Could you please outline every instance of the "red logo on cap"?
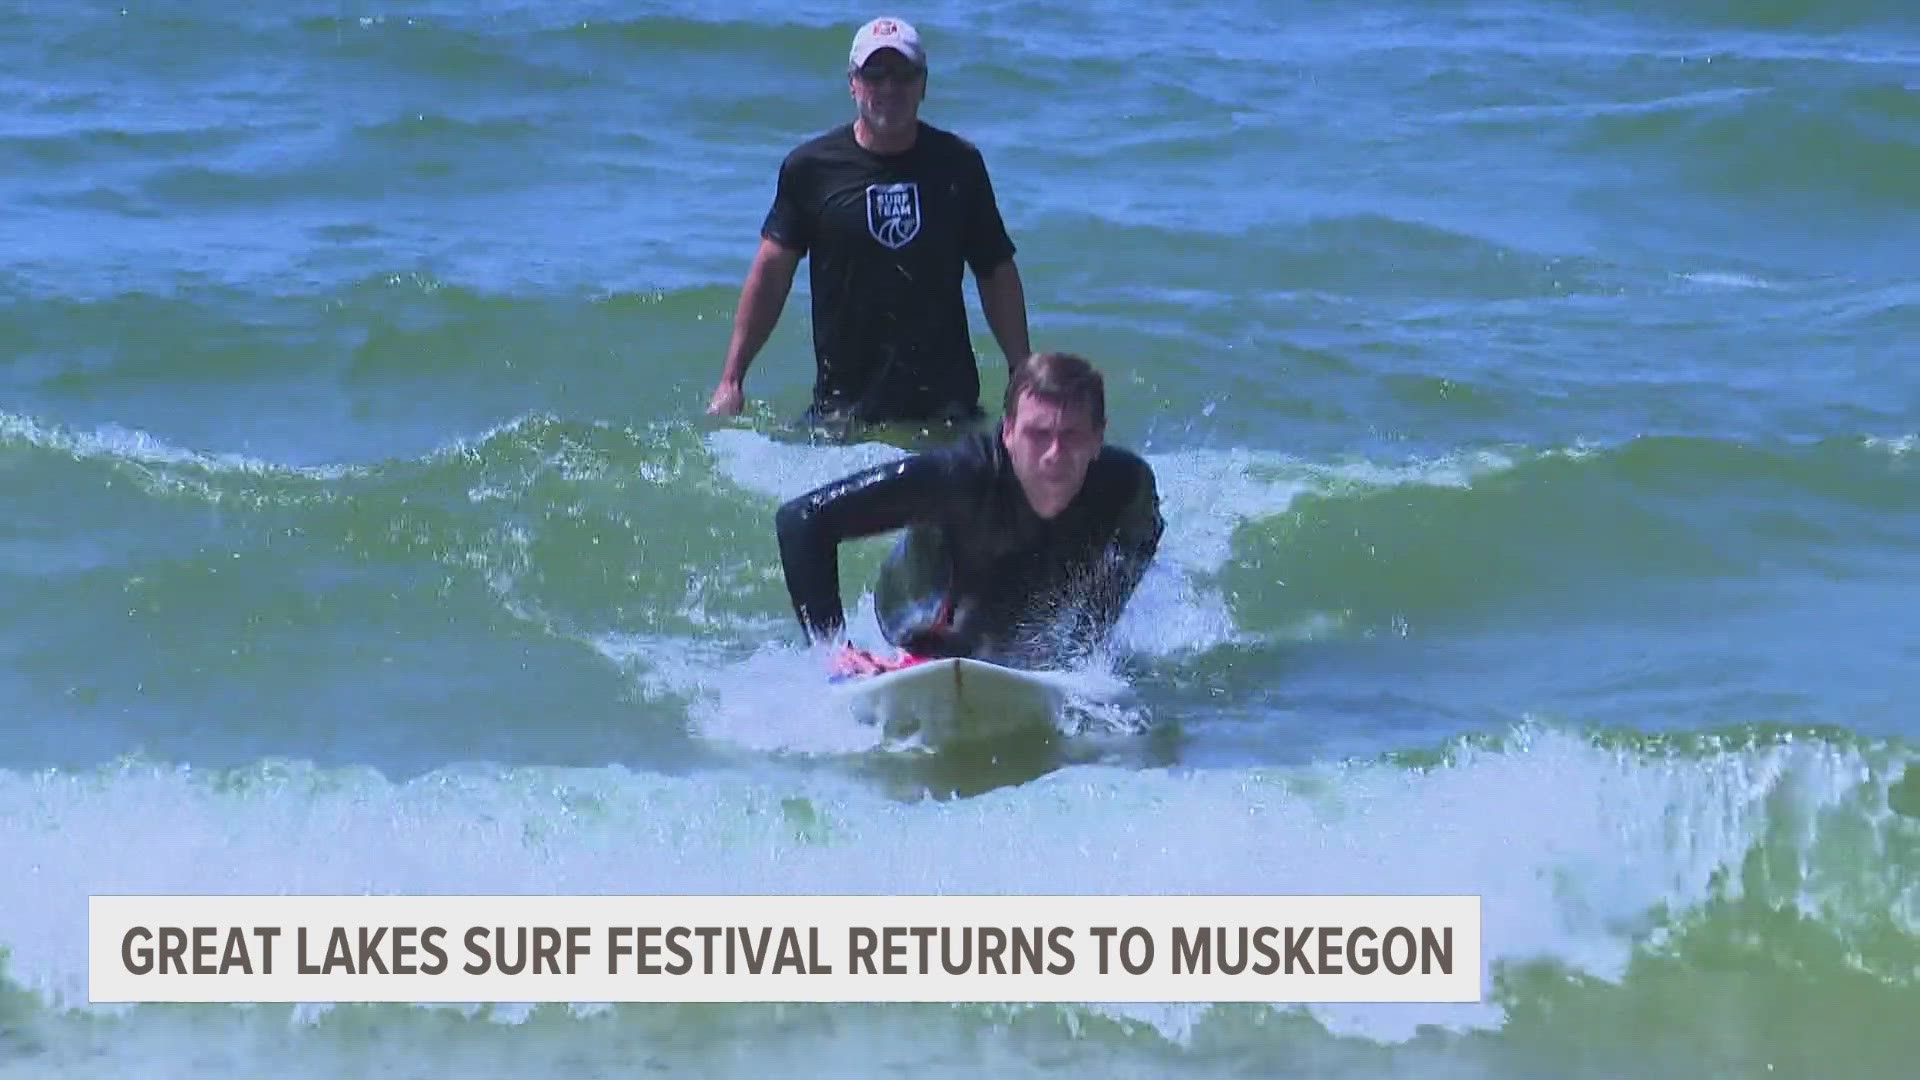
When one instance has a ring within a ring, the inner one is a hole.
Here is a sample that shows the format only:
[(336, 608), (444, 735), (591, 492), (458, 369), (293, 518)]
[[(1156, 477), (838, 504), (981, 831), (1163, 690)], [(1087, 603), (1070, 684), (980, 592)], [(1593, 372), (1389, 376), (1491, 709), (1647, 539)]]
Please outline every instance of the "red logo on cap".
[(898, 24), (890, 19), (883, 19), (875, 22), (872, 33), (876, 36), (891, 36), (898, 33)]

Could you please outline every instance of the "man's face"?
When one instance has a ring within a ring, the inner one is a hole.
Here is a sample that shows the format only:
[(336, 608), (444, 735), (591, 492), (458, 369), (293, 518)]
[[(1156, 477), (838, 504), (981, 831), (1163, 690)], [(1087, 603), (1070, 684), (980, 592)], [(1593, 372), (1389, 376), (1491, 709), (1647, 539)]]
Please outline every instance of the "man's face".
[(850, 87), (861, 116), (874, 131), (891, 134), (909, 129), (917, 122), (919, 106), (924, 97), (926, 85), (925, 72), (894, 49), (882, 49), (873, 53), (859, 69), (850, 75)]
[(1101, 451), (1104, 427), (1095, 423), (1086, 407), (1066, 407), (1034, 396), (1029, 390), (1020, 396), (1014, 416), (1003, 422), (1002, 439), (1030, 504), (1041, 517), (1050, 518), (1061, 512), (1078, 494), (1090, 464)]

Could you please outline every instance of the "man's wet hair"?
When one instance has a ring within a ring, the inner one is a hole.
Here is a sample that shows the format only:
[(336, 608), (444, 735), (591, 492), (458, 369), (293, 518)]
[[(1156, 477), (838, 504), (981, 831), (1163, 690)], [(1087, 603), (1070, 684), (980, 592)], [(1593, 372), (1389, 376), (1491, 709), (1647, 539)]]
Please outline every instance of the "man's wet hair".
[(1065, 408), (1086, 407), (1096, 427), (1105, 426), (1104, 377), (1087, 359), (1075, 353), (1055, 351), (1032, 354), (1013, 370), (1007, 386), (1003, 406), (1005, 417), (1010, 421), (1016, 417), (1019, 399), (1025, 393)]

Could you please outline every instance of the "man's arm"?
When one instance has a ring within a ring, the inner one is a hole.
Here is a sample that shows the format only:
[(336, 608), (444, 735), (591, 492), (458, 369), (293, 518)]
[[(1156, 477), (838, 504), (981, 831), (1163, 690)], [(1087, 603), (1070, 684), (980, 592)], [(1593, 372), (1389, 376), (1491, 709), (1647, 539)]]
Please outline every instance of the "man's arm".
[(1152, 468), (1143, 465), (1134, 496), (1120, 517), (1110, 546), (1103, 554), (1091, 588), (1089, 616), (1095, 636), (1104, 639), (1113, 630), (1156, 556), (1165, 527)]
[(776, 529), (784, 575), (793, 609), (810, 644), (843, 636), (845, 628), (837, 556), (839, 542), (873, 536), (937, 517), (944, 508), (964, 498), (962, 473), (952, 452), (934, 451), (867, 468), (786, 502), (776, 513)]
[(1031, 354), (1027, 312), (1022, 279), (1015, 261), (1016, 247), (1002, 218), (990, 173), (978, 148), (971, 148), (965, 166), (971, 177), (965, 256), (974, 274), (983, 312), (1011, 370)]
[(1009, 257), (989, 272), (976, 275), (976, 283), (983, 311), (993, 334), (1007, 361), (1010, 370), (1032, 354), (1023, 284), (1016, 262)]
[(721, 378), (709, 404), (709, 414), (736, 415), (743, 407), (745, 374), (777, 324), (788, 297), (797, 267), (813, 243), (812, 159), (804, 146), (791, 151), (782, 161), (776, 177), (774, 197), (761, 226), (761, 240), (743, 285)]
[(732, 334), (721, 377), (707, 409), (710, 414), (733, 415), (742, 411), (744, 397), (744, 379), (748, 369), (776, 325), (789, 295), (802, 252), (785, 246), (770, 237), (763, 237), (748, 272), (736, 311)]

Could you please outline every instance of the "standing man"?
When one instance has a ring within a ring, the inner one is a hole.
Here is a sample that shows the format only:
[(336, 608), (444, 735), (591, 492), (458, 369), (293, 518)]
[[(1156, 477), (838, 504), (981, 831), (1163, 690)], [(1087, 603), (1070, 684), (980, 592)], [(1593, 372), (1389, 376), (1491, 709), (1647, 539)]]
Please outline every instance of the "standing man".
[(744, 377), (782, 313), (800, 259), (810, 257), (811, 312), (816, 374), (807, 422), (972, 421), (984, 417), (963, 294), (964, 269), (971, 267), (986, 320), (1010, 368), (1030, 354), (1023, 286), (983, 157), (973, 143), (918, 119), (927, 84), (927, 57), (915, 28), (898, 18), (878, 18), (860, 28), (852, 44), (848, 77), (856, 118), (797, 146), (783, 160), (756, 254), (745, 280), (724, 367), (707, 411), (719, 415), (736, 415), (742, 409)]

